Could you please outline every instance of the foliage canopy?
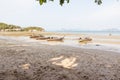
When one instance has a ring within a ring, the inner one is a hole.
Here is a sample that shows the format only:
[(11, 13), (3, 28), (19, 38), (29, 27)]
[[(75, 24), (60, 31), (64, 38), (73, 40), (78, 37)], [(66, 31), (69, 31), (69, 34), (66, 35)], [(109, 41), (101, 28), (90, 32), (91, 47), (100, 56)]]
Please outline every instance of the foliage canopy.
[(19, 26), (14, 25), (12, 24), (0, 23), (0, 31), (16, 31), (17, 29), (21, 31), (31, 31), (29, 30), (33, 31), (31, 30), (35, 31), (33, 30), (40, 31), (46, 31), (41, 27), (32, 26), (24, 28), (23, 28)]
[[(65, 1), (68, 3), (71, 1), (69, 0), (59, 0), (59, 4), (62, 6), (63, 5)], [(35, 1), (39, 1), (40, 5), (42, 5), (42, 4), (47, 2), (47, 0), (37, 0)], [(95, 3), (99, 4), (98, 5), (102, 4), (102, 0), (95, 0)], [(53, 0), (48, 0), (51, 1), (55, 1)]]
[(44, 29), (40, 27), (30, 26), (31, 27), (27, 27), (22, 30), (24, 31), (28, 31), (33, 30), (31, 31), (35, 30), (40, 31), (44, 31)]
[(0, 23), (0, 30), (10, 29), (14, 29), (21, 28), (20, 26), (13, 25), (9, 24), (11, 25), (4, 23)]

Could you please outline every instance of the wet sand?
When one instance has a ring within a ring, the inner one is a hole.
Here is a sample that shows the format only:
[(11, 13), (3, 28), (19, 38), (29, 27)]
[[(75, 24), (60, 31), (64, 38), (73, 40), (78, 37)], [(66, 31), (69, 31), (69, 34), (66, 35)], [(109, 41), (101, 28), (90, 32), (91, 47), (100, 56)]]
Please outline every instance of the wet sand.
[(100, 34), (102, 35), (92, 34), (77, 34), (67, 33), (53, 32), (0, 32), (0, 35), (3, 36), (29, 36), (33, 34), (37, 35), (40, 34), (46, 36), (55, 36), (59, 37), (57, 36), (63, 37), (64, 35), (66, 39), (78, 40), (81, 36), (82, 38), (85, 37), (89, 37), (93, 39), (92, 43), (101, 44), (111, 44), (120, 45), (120, 35), (116, 35), (112, 34), (110, 37), (109, 34), (104, 34), (106, 35)]
[(84, 49), (73, 47), (66, 46), (60, 45), (39, 44), (36, 44), (32, 42), (24, 42), (20, 40), (16, 42), (17, 41), (11, 40), (7, 40), (1, 39), (0, 42), (0, 80), (119, 80), (120, 78), (120, 53), (109, 51), (100, 50), (94, 49)]

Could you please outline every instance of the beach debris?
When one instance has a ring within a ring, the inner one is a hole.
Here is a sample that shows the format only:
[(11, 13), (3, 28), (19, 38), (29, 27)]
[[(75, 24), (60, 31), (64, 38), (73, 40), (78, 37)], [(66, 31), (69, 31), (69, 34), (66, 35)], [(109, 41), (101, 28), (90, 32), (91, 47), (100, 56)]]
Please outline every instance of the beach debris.
[(59, 38), (57, 37), (49, 37), (51, 38), (46, 40), (49, 41), (63, 41), (64, 37)]
[(65, 68), (69, 68), (67, 69), (75, 67), (79, 64), (76, 63), (76, 58), (75, 57), (65, 58), (63, 57), (65, 56), (59, 56), (61, 57), (53, 58), (50, 60), (48, 61), (52, 62), (52, 64), (61, 66)]
[(50, 39), (50, 37), (37, 37), (36, 40), (45, 40)]
[(25, 70), (29, 69), (31, 65), (28, 63), (21, 65), (20, 67)]
[(79, 41), (80, 42), (87, 42), (92, 41), (92, 38), (88, 37), (82, 38), (80, 36)]
[(100, 44), (96, 44), (95, 46), (100, 46)]
[(51, 36), (53, 37), (49, 36), (48, 37), (38, 34), (40, 35), (36, 35), (34, 34), (29, 37), (32, 38), (33, 38), (37, 40), (41, 40), (54, 41), (63, 41), (64, 37), (55, 37)]
[(36, 38), (40, 36), (37, 35), (31, 35), (30, 38)]
[(79, 40), (82, 39), (80, 36)]
[(109, 36), (112, 36), (111, 32), (110, 34), (109, 32)]
[(33, 38), (44, 37), (44, 36), (40, 34), (38, 35), (32, 34), (34, 35), (30, 35), (30, 38)]

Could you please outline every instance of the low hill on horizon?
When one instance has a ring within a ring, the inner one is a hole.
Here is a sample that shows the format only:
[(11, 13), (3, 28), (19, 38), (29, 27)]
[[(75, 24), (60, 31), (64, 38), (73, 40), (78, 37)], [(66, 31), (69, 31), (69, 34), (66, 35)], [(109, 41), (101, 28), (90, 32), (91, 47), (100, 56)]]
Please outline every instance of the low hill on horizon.
[(5, 32), (10, 31), (32, 31), (30, 32), (35, 31), (45, 31), (45, 29), (41, 27), (37, 26), (35, 26), (23, 27), (11, 24), (4, 23), (0, 22), (0, 31), (7, 31)]

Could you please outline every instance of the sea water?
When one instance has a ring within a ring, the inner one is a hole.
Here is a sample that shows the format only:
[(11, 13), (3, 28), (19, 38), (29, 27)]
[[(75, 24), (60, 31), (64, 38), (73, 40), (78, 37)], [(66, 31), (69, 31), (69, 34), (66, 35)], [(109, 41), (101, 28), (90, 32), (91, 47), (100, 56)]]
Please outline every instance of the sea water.
[(120, 31), (53, 31), (55, 32), (62, 33), (75, 34), (89, 34), (102, 35), (110, 35), (108, 34), (115, 35), (120, 35)]

